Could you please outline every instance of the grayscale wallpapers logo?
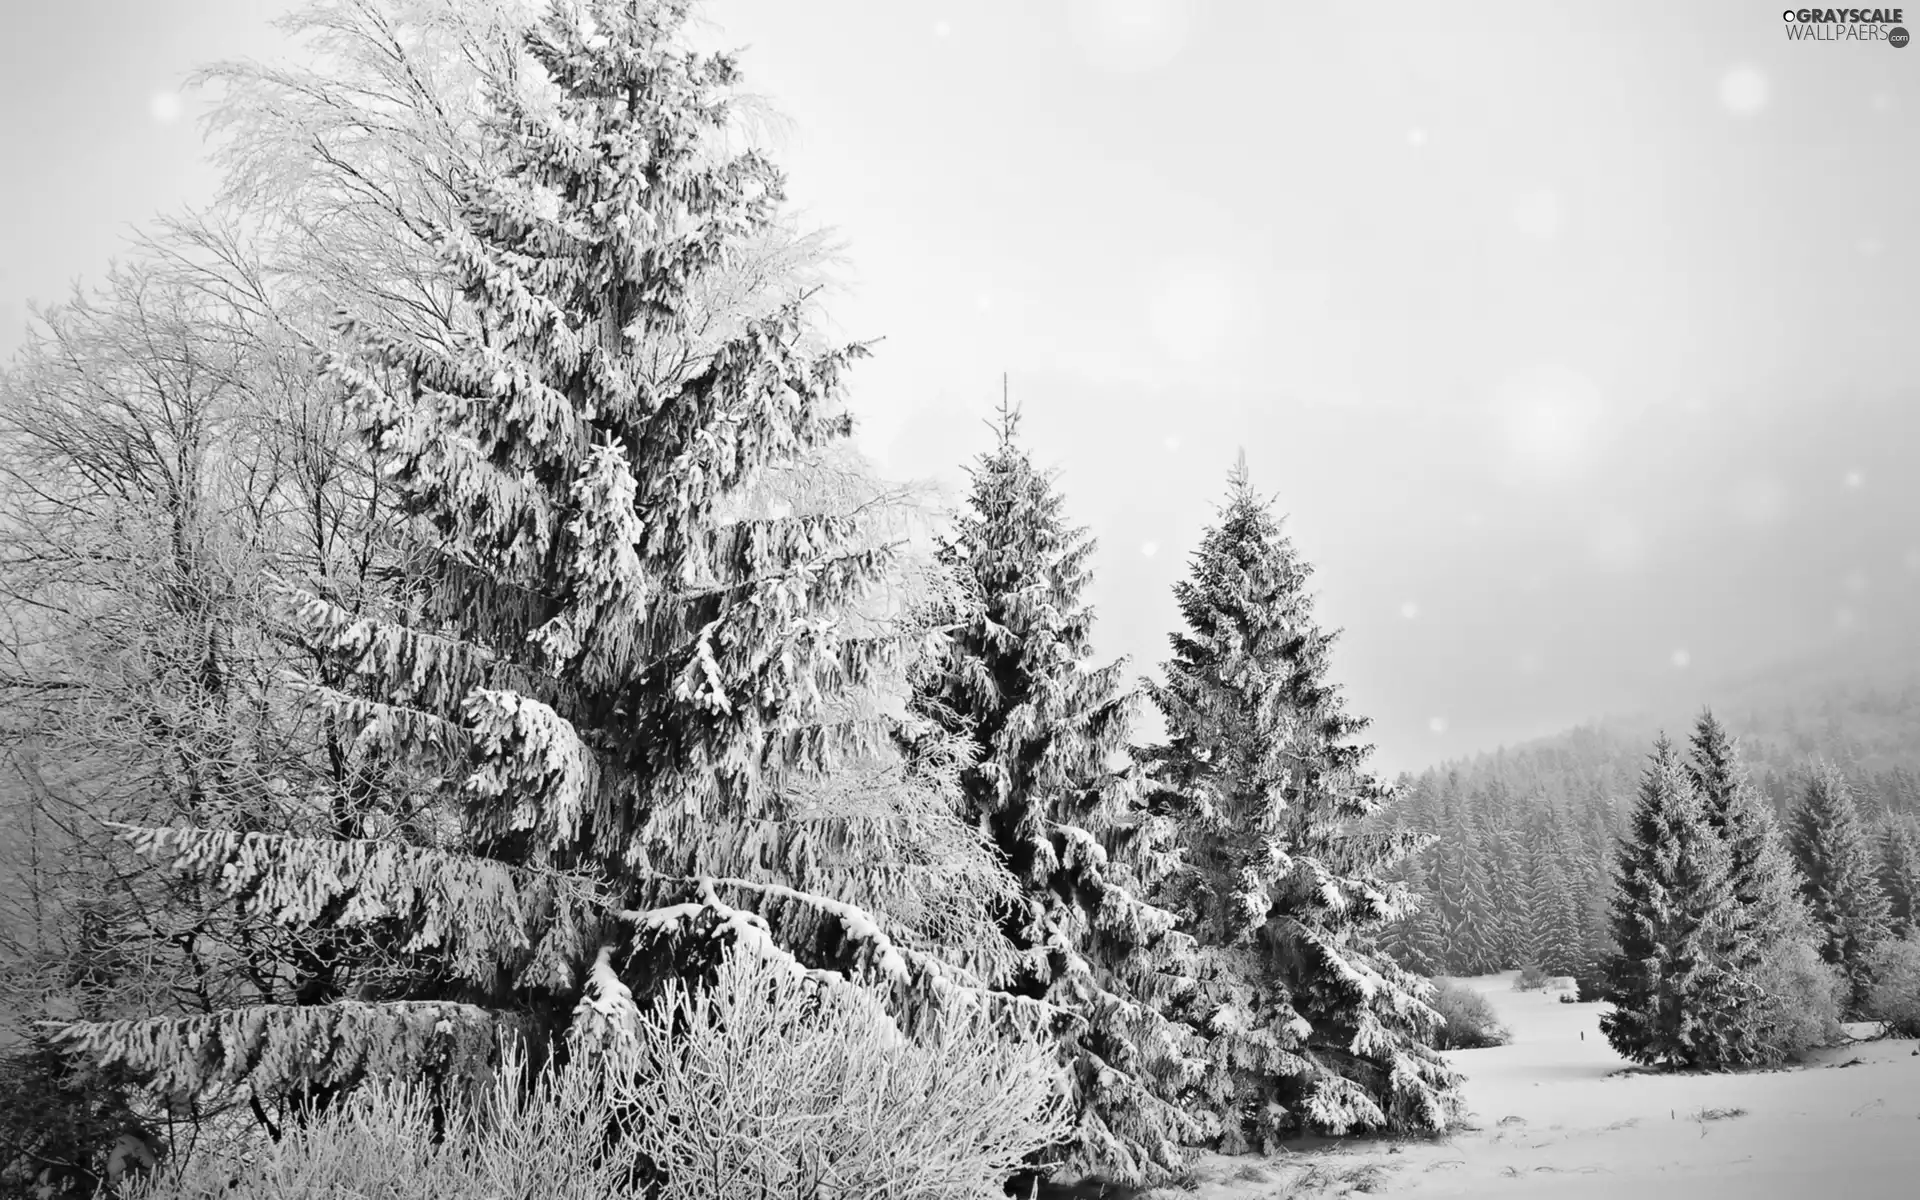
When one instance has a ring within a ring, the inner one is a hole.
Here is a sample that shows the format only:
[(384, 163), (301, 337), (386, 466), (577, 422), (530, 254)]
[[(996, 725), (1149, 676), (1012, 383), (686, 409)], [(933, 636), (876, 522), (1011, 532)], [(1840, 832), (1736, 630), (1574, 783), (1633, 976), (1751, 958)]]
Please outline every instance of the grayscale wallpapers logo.
[(1848, 9), (1804, 8), (1786, 10), (1782, 13), (1788, 39), (1794, 41), (1885, 41), (1896, 49), (1906, 47), (1910, 33), (1902, 26), (1904, 9)]

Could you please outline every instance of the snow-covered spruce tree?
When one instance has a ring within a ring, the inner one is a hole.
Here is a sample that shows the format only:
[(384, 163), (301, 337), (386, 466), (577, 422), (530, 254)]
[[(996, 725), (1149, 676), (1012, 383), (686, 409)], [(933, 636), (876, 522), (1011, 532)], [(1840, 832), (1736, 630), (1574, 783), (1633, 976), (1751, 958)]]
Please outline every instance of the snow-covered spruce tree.
[(1165, 683), (1150, 690), (1166, 719), (1169, 741), (1153, 753), (1161, 805), (1177, 819), (1186, 864), (1159, 893), (1203, 946), (1195, 1017), (1212, 1037), (1202, 1091), (1224, 1116), (1224, 1145), (1258, 1144), (1296, 1130), (1441, 1129), (1458, 1112), (1457, 1077), (1430, 1047), (1436, 1015), (1425, 1002), (1428, 986), (1377, 950), (1375, 937), (1406, 903), (1406, 890), (1383, 875), (1419, 843), (1407, 834), (1361, 832), (1360, 825), (1390, 800), (1390, 789), (1361, 768), (1369, 748), (1349, 741), (1366, 723), (1345, 713), (1337, 687), (1325, 680), (1331, 635), (1316, 626), (1306, 585), (1310, 571), (1250, 482), (1243, 458), (1231, 477), (1228, 500), (1175, 592), (1187, 629), (1173, 636)]
[(1704, 804), (1708, 822), (1722, 838), (1728, 848), (1730, 880), (1745, 941), (1757, 957), (1778, 940), (1805, 936), (1810, 931), (1790, 856), (1767, 804), (1751, 786), (1739, 761), (1734, 741), (1710, 711), (1700, 714), (1690, 744), (1688, 774)]
[[(309, 688), (343, 728), (363, 792), (392, 799), (359, 817), (354, 836), (308, 837), (223, 827), (132, 830), (135, 846), (218, 885), (248, 913), (297, 926), (351, 931), (390, 968), (368, 974), (350, 954), (307, 969), (295, 1004), (242, 1007), (184, 1019), (75, 1025), (66, 1032), (82, 1048), (140, 1071), (169, 1093), (239, 1085), (266, 1096), (306, 1087), (330, 1094), (370, 1076), (484, 1077), (508, 1033), (589, 1052), (631, 1026), (636, 1002), (671, 977), (704, 978), (728, 945), (748, 941), (820, 977), (878, 984), (907, 1028), (990, 1002), (967, 967), (1005, 960), (985, 912), (1005, 888), (988, 846), (954, 813), (956, 756), (906, 711), (910, 674), (934, 648), (891, 544), (883, 494), (829, 462), (850, 428), (835, 393), (851, 352), (818, 346), (806, 297), (772, 283), (747, 305), (717, 304), (726, 261), (776, 221), (782, 179), (765, 159), (727, 144), (733, 60), (684, 50), (685, 0), (558, 1), (489, 97), (501, 169), (461, 178), (467, 223), (443, 230), (444, 259), (471, 318), (431, 338), (350, 318), (332, 365), (415, 526), (410, 585), (357, 613), (287, 580), (288, 626), (345, 677)], [(318, 787), (298, 797), (321, 819), (348, 798)], [(1001, 1015), (1053, 1011), (1004, 998)]]
[(1910, 813), (1889, 813), (1881, 831), (1881, 880), (1889, 901), (1890, 930), (1894, 936), (1905, 937), (1920, 931), (1920, 819)]
[(1440, 911), (1446, 930), (1449, 973), (1475, 976), (1500, 969), (1493, 947), (1493, 910), (1485, 871), (1476, 845), (1469, 834), (1437, 847), (1433, 876)]
[(1718, 1068), (1753, 1058), (1753, 1032), (1741, 1018), (1741, 1007), (1751, 999), (1752, 984), (1728, 964), (1741, 958), (1727, 849), (1711, 825), (1706, 808), (1671, 743), (1662, 736), (1643, 777), (1629, 835), (1619, 849), (1613, 919), (1616, 952), (1608, 966), (1604, 995), (1616, 1008), (1601, 1018), (1601, 1028), (1616, 1051), (1637, 1062), (1683, 1068)]
[(1526, 910), (1532, 929), (1530, 961), (1552, 976), (1574, 975), (1580, 963), (1580, 923), (1574, 870), (1557, 831), (1539, 835), (1529, 849)]
[(1399, 878), (1408, 890), (1408, 909), (1383, 930), (1379, 943), (1395, 962), (1418, 975), (1432, 977), (1445, 974), (1448, 966), (1445, 928), (1441, 921), (1430, 875), (1419, 856), (1413, 854), (1399, 873)]
[(1003, 406), (995, 447), (972, 465), (970, 490), (940, 557), (973, 590), (976, 605), (951, 633), (945, 668), (927, 677), (918, 705), (929, 718), (975, 745), (974, 761), (960, 772), (968, 812), (998, 847), (1019, 889), (998, 915), (1002, 930), (1021, 954), (1020, 970), (1003, 986), (1084, 1016), (1087, 1025), (1067, 1046), (1080, 1124), (1061, 1170), (1138, 1181), (1179, 1167), (1181, 1145), (1199, 1141), (1209, 1129), (1177, 1104), (1199, 1065), (1200, 1043), (1192, 1030), (1164, 1014), (1191, 986), (1192, 938), (1175, 930), (1175, 915), (1140, 900), (1141, 879), (1166, 835), (1146, 810), (1141, 774), (1128, 752), (1138, 695), (1123, 682), (1124, 660), (1097, 667), (1090, 662), (1093, 612), (1084, 598), (1095, 541), (1067, 521), (1061, 491), (1017, 441), (1018, 413)]
[(1702, 711), (1691, 739), (1688, 775), (1702, 799), (1708, 821), (1726, 846), (1735, 926), (1728, 966), (1751, 984), (1755, 993), (1742, 1018), (1756, 1031), (1759, 1057), (1772, 1062), (1807, 1048), (1792, 1031), (1806, 1028), (1807, 1010), (1824, 1007), (1817, 997), (1831, 998), (1832, 984), (1819, 981), (1820, 966), (1810, 951), (1816, 944), (1814, 929), (1791, 858), (1768, 803), (1753, 789), (1739, 760), (1735, 743), (1710, 712)]
[(1789, 843), (1800, 870), (1802, 891), (1816, 924), (1823, 960), (1841, 969), (1850, 983), (1849, 1007), (1858, 1009), (1866, 1000), (1869, 983), (1865, 964), (1874, 947), (1889, 935), (1890, 907), (1879, 877), (1875, 855), (1844, 776), (1831, 764), (1819, 763), (1811, 774), (1789, 830)]

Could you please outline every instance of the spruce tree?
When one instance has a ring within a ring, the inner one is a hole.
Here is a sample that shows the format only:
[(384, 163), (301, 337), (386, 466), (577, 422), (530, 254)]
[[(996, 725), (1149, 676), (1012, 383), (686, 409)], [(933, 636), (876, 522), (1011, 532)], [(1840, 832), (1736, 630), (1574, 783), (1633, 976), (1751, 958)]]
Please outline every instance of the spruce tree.
[(1434, 877), (1446, 926), (1449, 970), (1460, 975), (1480, 975), (1499, 969), (1496, 939), (1496, 918), (1485, 869), (1475, 841), (1470, 836), (1440, 848)]
[(1431, 978), (1448, 972), (1446, 931), (1439, 912), (1431, 877), (1419, 855), (1410, 856), (1399, 877), (1409, 893), (1410, 908), (1388, 926), (1381, 939), (1382, 948), (1399, 964), (1414, 973)]
[(1845, 779), (1830, 763), (1815, 764), (1789, 832), (1792, 851), (1800, 869), (1803, 893), (1820, 936), (1822, 958), (1845, 973), (1850, 985), (1850, 1005), (1857, 1010), (1865, 1000), (1869, 982), (1865, 963), (1874, 948), (1889, 935), (1890, 913), (1888, 899), (1879, 879), (1879, 865)]
[(822, 347), (806, 294), (773, 286), (744, 308), (723, 305), (725, 265), (776, 230), (783, 181), (764, 157), (728, 146), (734, 61), (685, 49), (686, 0), (559, 2), (527, 36), (523, 72), (493, 81), (498, 173), (459, 179), (466, 221), (441, 231), (448, 272), (464, 303), (454, 336), (433, 338), (349, 319), (330, 368), (411, 522), (404, 586), (352, 609), (322, 588), (282, 579), (288, 625), (327, 670), (301, 682), (353, 757), (355, 788), (299, 794), (312, 836), (223, 827), (129, 830), (135, 846), (226, 893), (249, 918), (316, 931), (325, 954), (257, 970), (298, 972), (296, 999), (171, 1020), (79, 1024), (69, 1039), (175, 1093), (242, 1084), (260, 1094), (330, 1094), (372, 1075), (484, 1078), (508, 1035), (589, 1055), (622, 1038), (651, 989), (673, 976), (704, 979), (726, 947), (746, 943), (821, 980), (859, 980), (883, 988), (909, 1030), (958, 1007), (1044, 1014), (1042, 1006), (989, 999), (965, 963), (990, 960), (998, 943), (982, 913), (1000, 886), (986, 845), (954, 816), (952, 756), (916, 751), (939, 732), (897, 714), (931, 631), (879, 591), (897, 566), (875, 488), (841, 487), (820, 465), (850, 433), (839, 380), (858, 350)]
[(1429, 1046), (1435, 1019), (1418, 980), (1373, 948), (1372, 939), (1402, 909), (1406, 893), (1383, 882), (1383, 873), (1416, 845), (1405, 835), (1360, 832), (1358, 826), (1389, 802), (1389, 790), (1362, 767), (1369, 748), (1349, 741), (1366, 723), (1345, 713), (1338, 689), (1325, 679), (1333, 636), (1317, 627), (1306, 585), (1310, 571), (1247, 476), (1243, 458), (1231, 477), (1228, 500), (1175, 591), (1186, 629), (1172, 637), (1173, 656), (1151, 694), (1165, 717), (1170, 741), (1156, 755), (1162, 802), (1177, 817), (1187, 866), (1162, 893), (1202, 944), (1201, 1018), (1212, 1035), (1204, 1092), (1228, 1118), (1225, 1144), (1258, 1143), (1297, 1129), (1444, 1128), (1457, 1112), (1457, 1077)]
[(1126, 662), (1091, 664), (1093, 611), (1085, 599), (1095, 541), (1066, 520), (1061, 492), (1017, 441), (1018, 413), (1003, 405), (996, 445), (972, 466), (969, 496), (940, 557), (972, 589), (976, 603), (950, 635), (948, 656), (921, 687), (917, 703), (932, 719), (973, 744), (972, 762), (960, 774), (966, 813), (989, 833), (1018, 886), (997, 915), (1022, 960), (1007, 989), (1069, 1010), (1086, 1020), (1084, 1032), (1070, 1041), (1073, 1097), (1081, 1113), (1078, 1141), (1063, 1169), (1137, 1181), (1179, 1167), (1179, 1143), (1197, 1141), (1208, 1130), (1177, 1104), (1199, 1064), (1200, 1040), (1164, 1013), (1191, 988), (1192, 939), (1175, 929), (1175, 915), (1140, 900), (1141, 874), (1164, 835), (1146, 809), (1141, 775), (1128, 752), (1138, 694), (1122, 680)]
[(1691, 739), (1688, 775), (1702, 799), (1708, 821), (1727, 847), (1741, 957), (1733, 966), (1749, 972), (1784, 942), (1804, 938), (1810, 930), (1789, 854), (1769, 808), (1751, 786), (1738, 759), (1735, 743), (1710, 711), (1702, 711)]
[(1881, 878), (1889, 903), (1890, 932), (1895, 936), (1910, 936), (1920, 929), (1920, 819), (1906, 813), (1889, 814), (1881, 832)]
[(1527, 915), (1531, 931), (1528, 961), (1553, 976), (1574, 975), (1580, 960), (1580, 928), (1578, 906), (1572, 875), (1557, 838), (1543, 832), (1535, 838), (1529, 854)]
[(1712, 827), (1705, 806), (1669, 741), (1662, 736), (1643, 778), (1628, 838), (1619, 849), (1612, 925), (1617, 949), (1608, 966), (1604, 996), (1616, 1008), (1601, 1018), (1601, 1028), (1617, 1052), (1637, 1062), (1683, 1068), (1720, 1067), (1752, 1058), (1751, 1033), (1740, 1020), (1740, 1007), (1750, 999), (1750, 988), (1728, 965), (1736, 916), (1726, 848)]

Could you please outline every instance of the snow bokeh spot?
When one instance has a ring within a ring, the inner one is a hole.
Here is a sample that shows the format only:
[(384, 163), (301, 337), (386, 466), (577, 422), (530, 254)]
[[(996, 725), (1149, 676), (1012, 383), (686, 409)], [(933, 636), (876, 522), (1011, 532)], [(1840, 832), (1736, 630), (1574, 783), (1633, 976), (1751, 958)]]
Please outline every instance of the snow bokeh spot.
[(1788, 504), (1786, 490), (1777, 480), (1766, 478), (1753, 478), (1738, 485), (1728, 499), (1728, 507), (1736, 517), (1750, 524), (1762, 526), (1774, 524), (1785, 514)]
[(1558, 195), (1551, 189), (1537, 188), (1523, 194), (1514, 204), (1513, 219), (1520, 232), (1528, 238), (1539, 241), (1550, 241), (1559, 234), (1563, 221), (1562, 207)]
[(1410, 599), (1400, 605), (1400, 615), (1405, 619), (1411, 620), (1418, 617), (1420, 610), (1418, 604)]
[(1168, 452), (1176, 452), (1180, 449), (1181, 443), (1181, 439), (1177, 436), (1170, 436), (1164, 439), (1164, 445)]
[(950, 36), (952, 32), (952, 26), (948, 21), (942, 20), (936, 22), (933, 27), (933, 32), (936, 37), (942, 38), (946, 38)]
[(1840, 607), (1835, 614), (1835, 624), (1837, 629), (1844, 630), (1852, 628), (1856, 622), (1856, 615), (1853, 609), (1849, 607)]
[(1544, 663), (1542, 656), (1534, 652), (1525, 652), (1520, 655), (1516, 663), (1516, 669), (1523, 674), (1534, 674), (1542, 670)]
[(1603, 568), (1618, 571), (1633, 570), (1644, 562), (1647, 549), (1646, 539), (1638, 527), (1625, 517), (1617, 515), (1603, 518), (1589, 531), (1588, 544), (1590, 559)]
[(1865, 474), (1856, 468), (1847, 472), (1843, 478), (1843, 483), (1846, 488), (1856, 490), (1863, 488), (1865, 484)]
[(149, 110), (153, 119), (160, 124), (172, 124), (179, 119), (183, 111), (183, 102), (178, 93), (171, 91), (162, 91), (154, 94), (149, 100)]
[(1205, 265), (1184, 267), (1172, 272), (1153, 298), (1149, 315), (1154, 337), (1163, 350), (1182, 362), (1197, 363), (1212, 359), (1227, 347), (1244, 306), (1233, 282), (1225, 270)]
[(1856, 569), (1849, 572), (1842, 582), (1845, 590), (1856, 595), (1865, 593), (1869, 586), (1869, 579), (1863, 571)]
[(1142, 544), (1140, 551), (1143, 556), (1152, 557), (1157, 554), (1158, 548), (1157, 543), (1150, 541)]
[(1431, 732), (1435, 734), (1443, 734), (1447, 731), (1448, 724), (1445, 718), (1440, 716), (1432, 716), (1428, 722), (1428, 727)]
[(1194, 10), (1193, 0), (1074, 0), (1070, 16), (1075, 43), (1094, 66), (1106, 71), (1127, 74), (1158, 70), (1173, 61), (1185, 46)]
[(1428, 133), (1424, 128), (1416, 126), (1408, 129), (1406, 133), (1406, 140), (1409, 146), (1416, 148), (1424, 146), (1428, 140)]
[(1752, 116), (1763, 110), (1768, 103), (1770, 90), (1768, 78), (1757, 68), (1750, 65), (1740, 65), (1726, 71), (1719, 81), (1719, 94), (1722, 105), (1731, 113), (1738, 116)]
[(1673, 667), (1680, 669), (1685, 669), (1691, 664), (1691, 654), (1684, 648), (1677, 648), (1670, 654), (1670, 661)]
[(1528, 473), (1556, 479), (1586, 464), (1605, 408), (1599, 387), (1580, 373), (1561, 367), (1549, 366), (1520, 372), (1508, 378), (1499, 389), (1496, 404), (1507, 448), (1514, 462)]

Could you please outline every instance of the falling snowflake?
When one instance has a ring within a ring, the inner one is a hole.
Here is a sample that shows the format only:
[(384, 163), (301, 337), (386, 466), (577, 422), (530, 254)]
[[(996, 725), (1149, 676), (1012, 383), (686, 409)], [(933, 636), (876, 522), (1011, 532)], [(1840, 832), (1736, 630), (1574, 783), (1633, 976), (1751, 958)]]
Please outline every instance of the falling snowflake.
[(1559, 481), (1587, 464), (1606, 408), (1599, 386), (1581, 373), (1562, 366), (1548, 365), (1521, 370), (1503, 381), (1496, 398), (1496, 408), (1502, 421), (1509, 453), (1515, 465), (1539, 479)]
[(1549, 189), (1539, 188), (1522, 195), (1515, 204), (1513, 215), (1516, 226), (1525, 237), (1540, 241), (1550, 241), (1557, 235), (1562, 225), (1562, 208), (1557, 194)]
[(149, 108), (152, 118), (162, 124), (170, 124), (179, 119), (183, 110), (182, 100), (177, 93), (170, 91), (163, 91), (154, 94), (150, 100)]
[(1157, 543), (1150, 541), (1142, 544), (1140, 551), (1145, 557), (1153, 557), (1157, 552), (1158, 548)]
[(1864, 572), (1856, 569), (1848, 573), (1844, 580), (1843, 585), (1847, 591), (1856, 594), (1864, 593), (1868, 589), (1869, 583), (1868, 578)]
[(1409, 145), (1417, 148), (1425, 145), (1429, 139), (1426, 129), (1416, 126), (1409, 129), (1406, 134), (1406, 140)]
[(1098, 68), (1119, 73), (1147, 72), (1166, 66), (1178, 56), (1185, 44), (1195, 5), (1189, 0), (1078, 0), (1073, 6), (1073, 32), (1081, 50)]
[(1835, 612), (1835, 621), (1836, 627), (1843, 630), (1851, 628), (1855, 624), (1856, 616), (1853, 610), (1847, 607), (1842, 607)]
[(1691, 659), (1689, 652), (1685, 648), (1674, 649), (1670, 657), (1670, 661), (1675, 668), (1684, 669), (1690, 665)]
[(1168, 436), (1164, 441), (1165, 448), (1170, 452), (1177, 452), (1181, 444), (1181, 439), (1177, 436)]
[(1739, 116), (1751, 116), (1761, 111), (1767, 104), (1769, 92), (1768, 79), (1757, 68), (1743, 64), (1728, 71), (1720, 79), (1719, 92), (1721, 102), (1728, 111)]
[(1444, 717), (1434, 716), (1429, 719), (1428, 723), (1428, 727), (1431, 732), (1435, 734), (1444, 734), (1447, 728), (1447, 722)]
[(949, 37), (952, 31), (952, 25), (948, 22), (943, 20), (935, 23), (933, 27), (933, 32), (936, 37), (944, 38)]
[(1864, 485), (1865, 479), (1863, 471), (1855, 469), (1847, 472), (1843, 479), (1844, 486), (1850, 489), (1861, 489)]
[(1419, 606), (1413, 600), (1409, 600), (1402, 603), (1399, 610), (1402, 617), (1409, 620), (1415, 619), (1419, 614)]
[(1757, 477), (1743, 483), (1728, 497), (1728, 506), (1734, 515), (1747, 522), (1758, 525), (1771, 524), (1783, 516), (1789, 503), (1785, 488), (1778, 481)]
[(1647, 551), (1646, 538), (1635, 524), (1623, 516), (1617, 514), (1603, 519), (1589, 532), (1588, 547), (1591, 559), (1605, 570), (1628, 571), (1643, 565)]
[(1197, 363), (1213, 359), (1231, 342), (1245, 306), (1245, 299), (1226, 269), (1215, 264), (1196, 264), (1181, 267), (1170, 273), (1151, 300), (1148, 316), (1153, 333), (1164, 350), (1184, 362)]
[(1516, 665), (1518, 671), (1524, 674), (1533, 674), (1539, 672), (1543, 665), (1543, 659), (1539, 654), (1531, 652), (1525, 652), (1519, 658)]

